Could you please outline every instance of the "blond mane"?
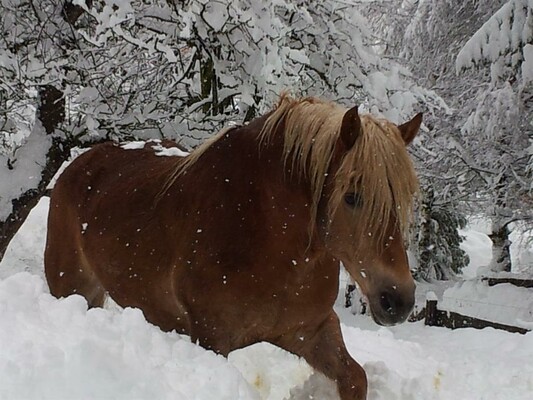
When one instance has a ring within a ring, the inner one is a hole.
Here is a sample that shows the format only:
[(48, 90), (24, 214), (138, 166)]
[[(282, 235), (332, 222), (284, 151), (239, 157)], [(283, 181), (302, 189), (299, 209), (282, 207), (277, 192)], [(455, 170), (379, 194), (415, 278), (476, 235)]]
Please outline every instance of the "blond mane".
[(330, 199), (329, 212), (331, 216), (343, 201), (345, 193), (350, 192), (358, 193), (362, 199), (360, 214), (359, 225), (367, 229), (360, 234), (368, 238), (373, 235), (376, 243), (382, 243), (386, 233), (385, 229), (392, 219), (404, 237), (407, 235), (413, 208), (414, 195), (418, 190), (418, 182), (412, 162), (406, 150), (405, 145), (397, 127), (388, 121), (374, 118), (370, 115), (361, 116), (362, 127), (362, 134), (356, 142), (353, 148), (345, 155), (341, 165), (336, 174), (336, 183), (334, 192)]
[[(402, 233), (406, 235), (410, 221), (414, 195), (419, 187), (413, 166), (398, 129), (394, 124), (367, 114), (361, 116), (362, 131), (352, 148), (344, 156), (335, 177), (335, 188), (328, 204), (328, 212), (330, 220), (344, 200), (345, 193), (355, 192), (363, 199), (360, 211), (359, 227), (366, 227), (365, 231), (359, 234), (373, 237), (372, 242), (378, 244), (383, 242), (385, 230), (392, 218)], [(268, 119), (260, 135), (261, 143), (268, 143), (280, 126), (284, 123), (284, 163), (291, 163), (291, 171), (306, 177), (310, 181), (313, 197), (311, 209), (312, 215), (316, 217), (318, 207), (336, 144), (339, 138), (342, 121), (347, 109), (330, 102), (321, 101), (314, 98), (295, 99), (283, 94), (277, 107)]]
[[(330, 219), (344, 200), (345, 193), (355, 192), (363, 199), (360, 211), (359, 227), (365, 227), (365, 231), (360, 233), (377, 245), (384, 242), (385, 230), (392, 218), (404, 236), (407, 234), (412, 212), (413, 198), (418, 189), (418, 183), (413, 166), (398, 128), (388, 121), (368, 115), (360, 115), (362, 130), (353, 147), (344, 155), (335, 177), (335, 187), (328, 203), (328, 215)], [(342, 121), (347, 109), (334, 103), (312, 98), (295, 99), (286, 94), (282, 94), (276, 107), (266, 121), (259, 136), (259, 147), (268, 146), (281, 127), (284, 142), (283, 161), (286, 165), (290, 163), (290, 171), (309, 180), (311, 184), (312, 197), (311, 212), (313, 217), (311, 224), (315, 224), (318, 207), (336, 144), (339, 138)], [(187, 157), (171, 174), (160, 195), (165, 193), (167, 189), (217, 141), (232, 128), (221, 131), (209, 139)], [(362, 243), (361, 238), (354, 238), (357, 242)], [(310, 227), (310, 235), (314, 228)]]

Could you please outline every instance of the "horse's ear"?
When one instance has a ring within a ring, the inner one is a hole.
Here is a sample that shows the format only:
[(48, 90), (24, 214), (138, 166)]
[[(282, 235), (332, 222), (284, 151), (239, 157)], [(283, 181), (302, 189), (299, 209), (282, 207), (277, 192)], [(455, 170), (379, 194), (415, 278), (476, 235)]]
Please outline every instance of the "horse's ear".
[(357, 138), (360, 134), (361, 128), (361, 121), (358, 112), (358, 106), (354, 106), (345, 113), (343, 118), (340, 132), (340, 136), (347, 150), (352, 148)]
[(418, 132), (422, 122), (422, 118), (423, 114), (421, 113), (416, 114), (411, 120), (403, 124), (398, 127), (400, 131), (402, 137), (406, 145), (409, 145), (414, 139)]

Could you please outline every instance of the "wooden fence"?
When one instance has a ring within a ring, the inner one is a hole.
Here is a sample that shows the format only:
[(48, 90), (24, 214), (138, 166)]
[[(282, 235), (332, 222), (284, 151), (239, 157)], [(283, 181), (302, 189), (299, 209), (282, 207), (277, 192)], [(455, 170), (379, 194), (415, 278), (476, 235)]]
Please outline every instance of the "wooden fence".
[(450, 329), (467, 328), (483, 329), (484, 328), (490, 327), (514, 333), (519, 333), (524, 334), (531, 331), (525, 328), (517, 327), (498, 323), (463, 315), (459, 313), (455, 312), (440, 310), (437, 307), (437, 300), (428, 300), (425, 307), (418, 313), (411, 315), (409, 321), (413, 322), (415, 321), (424, 320), (425, 325), (432, 326), (445, 327)]
[[(526, 334), (531, 329), (522, 328), (494, 322), (463, 315), (459, 313), (449, 311), (439, 310), (437, 300), (428, 300), (425, 307), (420, 311), (411, 315), (409, 319), (410, 322), (424, 320), (425, 325), (432, 326), (444, 327), (452, 329), (463, 328), (469, 328), (482, 329), (488, 327), (503, 330), (514, 333)], [(482, 278), (482, 281), (486, 281), (490, 287), (502, 283), (509, 283), (519, 287), (533, 288), (533, 280), (528, 279), (506, 278)]]
[(506, 278), (495, 278), (485, 277), (481, 280), (487, 282), (489, 286), (494, 286), (498, 284), (507, 283), (509, 283), (515, 286), (520, 287), (529, 288), (533, 288), (533, 279)]

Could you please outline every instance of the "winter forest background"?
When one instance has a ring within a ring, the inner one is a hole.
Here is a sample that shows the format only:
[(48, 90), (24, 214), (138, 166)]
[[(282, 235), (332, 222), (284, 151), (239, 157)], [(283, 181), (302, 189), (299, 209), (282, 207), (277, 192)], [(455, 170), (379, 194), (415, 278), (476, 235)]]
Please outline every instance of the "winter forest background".
[(280, 92), (288, 88), (294, 95), (315, 95), (379, 114), (400, 123), (422, 110), (424, 114), (423, 132), (410, 148), (423, 186), (409, 244), (419, 280), (452, 279), (468, 262), (458, 230), (475, 217), (490, 221), (493, 246), (492, 271), (533, 272), (532, 265), (511, 266), (509, 233), (513, 230), (522, 233), (532, 228), (533, 117), (533, 0), (269, 0), (84, 0), (1, 0), (0, 15), (0, 260), (12, 238), (72, 149), (105, 140), (170, 138), (191, 149), (224, 126), (243, 123), (273, 106)]

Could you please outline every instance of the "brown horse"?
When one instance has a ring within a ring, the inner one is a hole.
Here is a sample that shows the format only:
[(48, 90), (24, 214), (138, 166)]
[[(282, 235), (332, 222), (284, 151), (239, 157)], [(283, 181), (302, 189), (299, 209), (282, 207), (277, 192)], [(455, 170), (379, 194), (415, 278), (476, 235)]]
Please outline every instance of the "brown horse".
[(150, 143), (138, 150), (110, 143), (96, 146), (76, 159), (59, 178), (52, 193), (45, 258), (46, 275), (52, 294), (59, 297), (77, 293), (84, 296), (91, 307), (102, 306), (107, 293), (121, 306), (140, 307), (148, 320), (166, 331), (175, 330), (221, 354), (265, 340), (304, 358), (310, 365), (336, 382), (341, 400), (366, 399), (367, 384), (365, 370), (347, 353), (333, 306), (338, 292), (339, 265), (341, 261), (367, 296), (376, 323), (387, 325), (404, 321), (413, 307), (414, 289), (402, 238), (408, 226), (417, 180), (405, 147), (419, 130), (421, 114), (401, 126), (368, 115), (358, 116), (357, 107), (347, 110), (335, 104), (310, 98), (297, 100), (283, 95), (277, 107), (270, 113), (245, 125), (221, 132), (186, 157), (159, 157)]

